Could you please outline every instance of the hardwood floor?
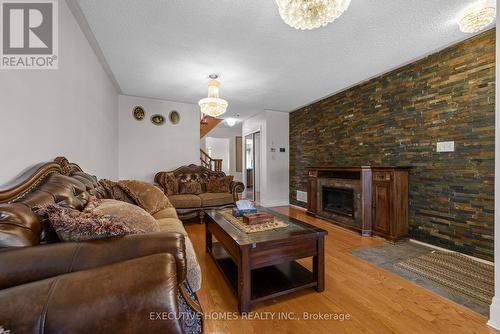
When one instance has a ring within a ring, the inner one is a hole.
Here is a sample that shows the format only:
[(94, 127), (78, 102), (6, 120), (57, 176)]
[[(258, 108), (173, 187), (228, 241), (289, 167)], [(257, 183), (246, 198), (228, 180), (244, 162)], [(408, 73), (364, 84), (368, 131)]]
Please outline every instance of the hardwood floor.
[[(212, 260), (205, 252), (205, 226), (197, 224), (185, 225), (194, 246), (202, 269), (203, 281), (201, 290), (197, 292), (206, 315), (205, 328), (206, 333), (289, 333), (371, 333), (375, 334), (392, 333), (500, 333), (486, 326), (486, 318), (462, 306), (447, 300), (395, 275), (378, 268), (349, 254), (351, 250), (385, 243), (381, 238), (363, 238), (354, 233), (337, 227), (325, 221), (307, 216), (303, 211), (290, 207), (280, 207), (275, 210), (329, 231), (325, 241), (326, 287), (324, 293), (318, 293), (312, 289), (265, 302), (253, 309), (251, 315), (268, 319), (243, 319), (237, 313), (237, 301)], [(303, 312), (316, 313), (341, 313), (350, 315), (350, 320), (286, 320), (272, 319), (271, 316), (278, 317), (279, 313), (295, 312), (292, 317), (302, 318)], [(229, 319), (223, 319), (224, 312), (228, 312)]]

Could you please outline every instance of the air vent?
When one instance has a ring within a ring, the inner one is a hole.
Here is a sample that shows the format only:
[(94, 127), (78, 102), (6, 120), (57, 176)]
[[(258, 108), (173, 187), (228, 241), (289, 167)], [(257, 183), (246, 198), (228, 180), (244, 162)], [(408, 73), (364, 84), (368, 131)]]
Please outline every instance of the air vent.
[(301, 191), (297, 191), (296, 200), (302, 202), (307, 203), (307, 192)]

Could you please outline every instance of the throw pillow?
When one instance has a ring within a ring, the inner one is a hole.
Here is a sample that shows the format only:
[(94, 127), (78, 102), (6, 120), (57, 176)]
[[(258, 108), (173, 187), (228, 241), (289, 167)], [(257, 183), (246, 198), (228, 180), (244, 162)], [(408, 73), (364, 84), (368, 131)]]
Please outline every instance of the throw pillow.
[(160, 230), (159, 226), (155, 218), (143, 209), (138, 206), (124, 202), (111, 199), (103, 199), (97, 207), (90, 207), (87, 205), (82, 212), (89, 212), (97, 215), (104, 216), (117, 217), (121, 219), (126, 225), (132, 229), (143, 231), (144, 233), (159, 232)]
[(178, 194), (178, 190), (179, 186), (177, 179), (174, 174), (175, 173), (169, 172), (164, 172), (159, 175), (157, 181), (163, 189), (165, 194), (168, 196)]
[(179, 193), (182, 194), (199, 194), (203, 193), (202, 185), (200, 182), (196, 181), (186, 181), (188, 182), (183, 182), (179, 184)]
[[(83, 212), (54, 203), (50, 203), (42, 207), (38, 211), (42, 214), (46, 214), (52, 227), (53, 227), (61, 241), (80, 241), (97, 239), (132, 234), (146, 233), (146, 231), (138, 226), (136, 226), (136, 222), (126, 218), (117, 216), (98, 214), (95, 210), (101, 205), (102, 201), (94, 196), (90, 196)], [(159, 229), (157, 222), (155, 227)], [(127, 203), (119, 202), (125, 204)]]
[(222, 177), (218, 177), (212, 178), (208, 181), (207, 188), (207, 192), (212, 193), (228, 193), (231, 191), (230, 187), (233, 180), (233, 176), (226, 176)]
[(124, 180), (117, 183), (129, 196), (131, 196), (138, 205), (152, 215), (159, 211), (173, 206), (160, 188), (152, 184), (145, 182), (133, 180)]
[(134, 200), (117, 184), (119, 183), (106, 179), (101, 179), (100, 178), (99, 183), (105, 190), (107, 194), (106, 195), (107, 198), (111, 198), (117, 200), (126, 202), (132, 204), (136, 204)]

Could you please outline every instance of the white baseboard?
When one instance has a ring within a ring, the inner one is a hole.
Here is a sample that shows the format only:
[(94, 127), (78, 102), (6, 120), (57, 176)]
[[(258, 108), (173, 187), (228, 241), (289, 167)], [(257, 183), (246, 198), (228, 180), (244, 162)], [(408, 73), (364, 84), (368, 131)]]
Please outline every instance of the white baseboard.
[(287, 200), (268, 201), (264, 200), (265, 201), (260, 201), (260, 203), (259, 204), (265, 207), (272, 207), (283, 206), (287, 206), (289, 205), (289, 201)]
[(437, 246), (420, 241), (413, 239), (409, 239), (409, 241), (414, 243), (423, 245), (427, 247), (432, 248), (443, 251), (460, 254), (479, 262), (493, 266), (494, 266), (494, 263), (490, 261), (479, 258), (465, 254), (451, 250), (447, 249)]
[(495, 296), (490, 307), (490, 318), (488, 322), (487, 321), (487, 325), (498, 330), (500, 330), (500, 298), (496, 296)]

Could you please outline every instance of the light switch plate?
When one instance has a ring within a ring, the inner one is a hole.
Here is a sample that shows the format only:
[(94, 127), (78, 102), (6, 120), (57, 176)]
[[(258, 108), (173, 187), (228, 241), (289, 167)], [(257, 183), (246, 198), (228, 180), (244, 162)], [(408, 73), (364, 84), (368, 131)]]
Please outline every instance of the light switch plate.
[(455, 148), (454, 141), (447, 141), (445, 142), (437, 142), (437, 147), (436, 145), (437, 152), (454, 152), (455, 150)]

